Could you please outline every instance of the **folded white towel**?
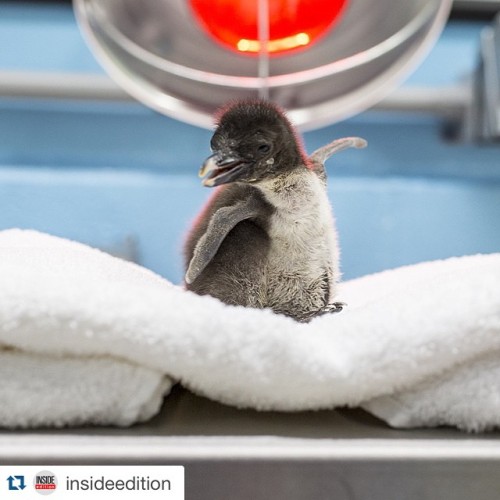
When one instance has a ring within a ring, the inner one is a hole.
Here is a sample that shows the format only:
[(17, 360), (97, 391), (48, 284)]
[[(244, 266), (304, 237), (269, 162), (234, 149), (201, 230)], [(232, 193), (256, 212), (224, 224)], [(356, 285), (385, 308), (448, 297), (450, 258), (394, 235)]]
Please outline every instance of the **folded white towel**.
[[(305, 325), (267, 311), (227, 306), (212, 298), (198, 296), (174, 286), (141, 267), (114, 258), (80, 244), (31, 231), (12, 230), (0, 232), (0, 368), (0, 426), (64, 425), (84, 422), (123, 425), (151, 416), (173, 379), (210, 398), (238, 406), (292, 411), (360, 404), (395, 426), (451, 424), (471, 431), (500, 426), (500, 378), (496, 376), (500, 362), (500, 254), (467, 257), (425, 263), (380, 273), (344, 283), (338, 298), (350, 304), (341, 314), (320, 317)], [(41, 413), (32, 397), (37, 387), (47, 389)]]
[(0, 350), (0, 393), (2, 400), (0, 407), (0, 427), (29, 427), (74, 425), (92, 423), (103, 425), (109, 424), (127, 426), (136, 422), (145, 421), (158, 412), (165, 393), (169, 390), (171, 383), (160, 372), (119, 360), (102, 357), (89, 357), (81, 358), (70, 356), (64, 357), (48, 355), (41, 356), (18, 351)]
[[(113, 331), (107, 326), (113, 322), (114, 311), (108, 310), (107, 297), (113, 296), (122, 285), (126, 290), (140, 294), (141, 287), (164, 289), (167, 283), (146, 270), (80, 244), (32, 231), (8, 230), (0, 233), (0, 427), (27, 427), (76, 425), (87, 423), (125, 426), (148, 419), (159, 411), (164, 395), (171, 389), (172, 381), (161, 371), (114, 355), (104, 349), (88, 350), (80, 349), (81, 338), (86, 338), (92, 346), (96, 331), (95, 343), (99, 343), (100, 336), (115, 335), (120, 336), (120, 329)], [(141, 335), (140, 324), (135, 334)], [(64, 348), (67, 343), (72, 344), (70, 349)]]

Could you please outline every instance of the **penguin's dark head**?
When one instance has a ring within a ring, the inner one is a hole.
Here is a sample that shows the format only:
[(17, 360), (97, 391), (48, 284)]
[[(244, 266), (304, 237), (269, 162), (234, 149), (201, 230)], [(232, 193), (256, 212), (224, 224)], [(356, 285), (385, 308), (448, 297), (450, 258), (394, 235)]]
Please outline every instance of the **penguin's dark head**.
[(199, 177), (205, 177), (202, 183), (206, 186), (211, 187), (232, 182), (256, 183), (262, 180), (272, 178), (296, 167), (300, 164), (304, 165), (306, 161), (297, 137), (295, 131), (282, 110), (272, 103), (265, 101), (256, 100), (237, 102), (222, 110), (217, 121), (217, 127), (211, 140), (211, 147), (213, 154), (205, 161), (200, 170)]

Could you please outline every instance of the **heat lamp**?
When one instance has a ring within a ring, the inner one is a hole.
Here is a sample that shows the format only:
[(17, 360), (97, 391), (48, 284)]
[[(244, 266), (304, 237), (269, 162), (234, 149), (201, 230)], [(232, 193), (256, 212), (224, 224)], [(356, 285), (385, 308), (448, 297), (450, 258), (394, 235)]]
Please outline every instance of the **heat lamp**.
[(213, 112), (231, 99), (262, 97), (271, 100), (286, 108), (292, 121), (303, 129), (317, 128), (343, 119), (367, 108), (383, 98), (420, 62), (438, 37), (447, 19), (452, 0), (140, 0), (74, 0), (77, 19), (92, 49), (111, 77), (135, 98), (162, 113), (195, 125), (211, 128)]

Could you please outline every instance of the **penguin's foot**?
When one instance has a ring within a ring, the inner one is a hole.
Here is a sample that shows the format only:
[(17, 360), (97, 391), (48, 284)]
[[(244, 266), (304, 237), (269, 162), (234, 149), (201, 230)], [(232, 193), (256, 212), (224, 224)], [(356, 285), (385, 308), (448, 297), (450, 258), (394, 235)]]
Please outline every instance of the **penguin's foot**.
[(327, 304), (323, 309), (318, 312), (318, 315), (321, 315), (329, 313), (337, 313), (342, 311), (345, 306), (347, 306), (347, 304), (343, 302), (332, 302), (334, 303)]
[(296, 320), (303, 323), (307, 323), (316, 317), (331, 313), (340, 313), (347, 304), (342, 302), (335, 302), (326, 305), (321, 309), (315, 312), (311, 313), (299, 318), (295, 317)]

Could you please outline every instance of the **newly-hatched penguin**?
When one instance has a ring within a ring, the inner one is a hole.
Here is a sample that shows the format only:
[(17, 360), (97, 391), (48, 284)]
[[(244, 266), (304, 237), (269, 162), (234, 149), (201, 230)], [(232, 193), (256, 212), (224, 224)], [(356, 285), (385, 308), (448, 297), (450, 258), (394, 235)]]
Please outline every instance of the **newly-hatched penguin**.
[(303, 151), (297, 134), (282, 110), (270, 102), (257, 100), (236, 102), (221, 112), (211, 142), (212, 155), (204, 162), (200, 170), (204, 186), (220, 186), (203, 209), (195, 222), (185, 244), (186, 288), (202, 295), (208, 294), (230, 304), (259, 308), (267, 308), (300, 321), (307, 321), (317, 315), (341, 310), (343, 303), (333, 302), (339, 277), (337, 236), (326, 189), (326, 175), (324, 163), (333, 153), (349, 147), (363, 148), (367, 142), (359, 138), (346, 138), (337, 140), (317, 150), (308, 158)]

